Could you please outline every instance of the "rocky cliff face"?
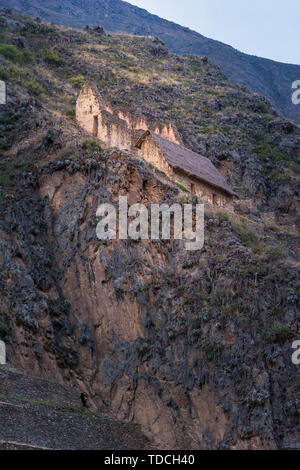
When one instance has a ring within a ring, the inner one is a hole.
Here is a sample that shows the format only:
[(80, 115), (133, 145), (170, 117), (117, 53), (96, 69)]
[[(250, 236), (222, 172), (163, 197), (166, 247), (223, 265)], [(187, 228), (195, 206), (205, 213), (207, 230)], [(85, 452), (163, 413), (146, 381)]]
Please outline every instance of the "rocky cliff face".
[[(8, 87), (8, 104), (1, 108), (0, 295), (0, 334), (7, 344), (9, 363), (35, 375), (80, 387), (90, 407), (120, 420), (140, 424), (145, 435), (159, 448), (244, 449), (299, 448), (299, 385), (298, 370), (291, 360), (291, 343), (299, 337), (299, 237), (295, 232), (297, 213), (295, 159), (299, 148), (299, 131), (296, 126), (279, 118), (265, 101), (243, 89), (229, 84), (221, 72), (203, 58), (172, 56), (166, 49), (160, 58), (153, 59), (153, 40), (120, 36), (112, 38), (93, 32), (80, 32), (51, 27), (5, 13), (1, 18), (6, 44), (20, 44), (18, 59), (26, 62), (22, 69), (27, 76), (18, 75), (5, 48), (2, 73), (15, 70), (15, 75)], [(212, 159), (231, 183), (236, 184), (241, 197), (234, 216), (221, 212), (207, 211), (205, 221), (205, 246), (201, 252), (187, 252), (180, 241), (142, 242), (127, 241), (101, 242), (96, 237), (96, 209), (101, 202), (117, 202), (119, 195), (127, 195), (129, 202), (187, 202), (193, 196), (185, 195), (145, 162), (113, 149), (104, 151), (73, 122), (71, 113), (80, 71), (98, 80), (103, 92), (113, 96), (116, 105), (134, 109), (141, 107), (143, 113), (161, 119), (165, 116), (174, 118), (186, 144)], [(269, 176), (285, 170), (284, 179)], [(117, 83), (111, 74), (119, 74)], [(196, 68), (198, 77), (192, 80)]]
[(21, 13), (40, 17), (47, 21), (69, 26), (83, 28), (87, 25), (95, 26), (99, 24), (110, 32), (124, 32), (136, 35), (156, 36), (166, 43), (172, 52), (179, 54), (207, 55), (211, 61), (220, 67), (230, 80), (248, 87), (252, 90), (266, 97), (280, 114), (296, 121), (300, 122), (300, 107), (292, 104), (292, 83), (300, 77), (300, 65), (286, 64), (242, 53), (232, 47), (217, 41), (207, 38), (196, 32), (161, 18), (131, 4), (120, 0), (89, 0), (84, 2), (77, 0), (66, 0), (62, 3), (56, 0), (51, 0), (44, 4), (36, 0), (0, 0), (0, 6), (12, 8)]

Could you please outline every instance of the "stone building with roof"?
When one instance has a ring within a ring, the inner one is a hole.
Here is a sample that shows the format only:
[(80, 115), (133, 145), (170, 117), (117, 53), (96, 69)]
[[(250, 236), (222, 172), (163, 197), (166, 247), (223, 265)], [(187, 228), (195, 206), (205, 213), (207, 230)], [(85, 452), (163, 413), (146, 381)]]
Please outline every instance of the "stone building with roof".
[(212, 205), (222, 207), (231, 207), (235, 194), (225, 180), (225, 179), (209, 159), (198, 154), (182, 146), (168, 140), (153, 132), (148, 130), (139, 139), (135, 145), (140, 150), (140, 154), (145, 160), (154, 165), (166, 174), (174, 181), (181, 183), (186, 189), (200, 198), (205, 202)]
[(209, 159), (198, 154), (184, 147), (179, 134), (172, 123), (160, 123), (147, 120), (144, 116), (135, 116), (128, 112), (112, 109), (111, 105), (103, 100), (95, 84), (88, 83), (83, 86), (78, 96), (76, 104), (76, 118), (79, 125), (89, 133), (100, 140), (103, 146), (108, 148), (115, 147), (121, 150), (130, 150), (135, 155), (143, 158), (163, 172), (172, 180), (182, 184), (187, 190), (196, 195), (204, 202), (219, 207), (224, 207), (233, 210), (233, 199), (235, 194), (225, 181), (225, 179)]

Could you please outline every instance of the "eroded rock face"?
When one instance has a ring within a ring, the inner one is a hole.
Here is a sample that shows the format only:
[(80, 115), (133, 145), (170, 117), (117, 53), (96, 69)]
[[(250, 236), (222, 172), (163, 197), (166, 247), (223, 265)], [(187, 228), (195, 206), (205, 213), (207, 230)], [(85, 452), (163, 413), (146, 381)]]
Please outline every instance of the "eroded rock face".
[[(110, 243), (100, 242), (96, 237), (96, 209), (101, 202), (116, 201), (120, 195), (127, 195), (129, 203), (174, 202), (179, 198), (177, 189), (160, 181), (145, 163), (118, 152), (106, 152), (83, 162), (51, 162), (35, 176), (24, 178), (12, 203), (12, 210), (5, 214), (1, 230), (0, 257), (2, 267), (0, 282), (1, 310), (6, 313), (8, 352), (9, 362), (36, 375), (79, 386), (89, 405), (122, 420), (141, 424), (143, 432), (155, 445), (163, 449), (182, 448), (204, 449), (223, 448), (246, 449), (279, 448), (292, 441), (299, 422), (299, 415), (294, 368), (290, 360), (290, 339), (299, 333), (298, 298), (296, 291), (297, 269), (288, 264), (274, 265), (271, 271), (250, 252), (233, 232), (229, 221), (212, 214), (206, 216), (206, 243), (201, 253), (186, 252), (181, 242), (149, 242), (117, 241)], [(278, 310), (274, 311), (275, 296)]]

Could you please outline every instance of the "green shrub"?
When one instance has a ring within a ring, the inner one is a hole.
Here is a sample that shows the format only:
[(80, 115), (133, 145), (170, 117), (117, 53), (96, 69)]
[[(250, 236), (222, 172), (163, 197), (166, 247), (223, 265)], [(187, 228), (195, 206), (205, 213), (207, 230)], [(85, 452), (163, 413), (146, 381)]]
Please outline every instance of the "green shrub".
[(282, 181), (286, 179), (287, 179), (287, 175), (281, 170), (277, 170), (277, 169), (271, 172), (272, 173), (267, 173), (266, 176), (269, 177), (270, 180), (275, 183), (275, 182)]
[(261, 255), (263, 250), (262, 249), (260, 245), (256, 244), (254, 245), (253, 245), (251, 249), (253, 251), (251, 252), (257, 255)]
[(55, 31), (56, 30), (52, 27), (48, 25), (38, 24), (29, 24), (23, 29), (21, 34), (25, 35), (28, 34), (37, 34), (41, 35), (46, 34), (53, 34)]
[(289, 327), (285, 325), (281, 324), (276, 324), (274, 325), (268, 329), (263, 332), (263, 339), (278, 343), (284, 343), (290, 339), (291, 337), (291, 331)]
[(272, 143), (270, 135), (261, 131), (254, 136), (254, 141), (255, 143), (251, 150), (259, 156), (261, 160), (266, 162), (269, 158), (273, 162), (277, 162), (286, 160), (286, 155), (281, 151)]
[(28, 75), (23, 65), (21, 64), (16, 65), (11, 62), (6, 62), (5, 65), (5, 69), (0, 67), (0, 79), (5, 80), (3, 81), (8, 81), (12, 84), (15, 84), (20, 82), (20, 80), (25, 79), (29, 76)]
[(2, 69), (2, 71), (0, 68), (0, 80), (7, 81), (9, 79), (9, 75), (8, 72)]
[(84, 140), (82, 144), (83, 147), (91, 152), (100, 152), (101, 150), (101, 146), (99, 142), (99, 141), (96, 140), (91, 138), (88, 138)]
[(22, 50), (22, 63), (28, 64), (32, 63), (33, 59), (31, 52), (25, 49), (26, 50)]
[(273, 147), (268, 143), (264, 142), (262, 142), (258, 144), (254, 146), (253, 146), (251, 150), (259, 156), (263, 161), (267, 161), (269, 158), (273, 161), (278, 161), (282, 159), (282, 153)]
[(221, 220), (225, 221), (229, 221), (229, 216), (227, 212), (220, 210), (216, 212), (217, 217)]
[(136, 350), (140, 356), (143, 356), (149, 352), (149, 347), (148, 343), (144, 342), (136, 345)]
[(7, 141), (4, 137), (1, 137), (0, 140), (0, 152), (3, 151), (7, 150), (9, 149), (9, 145)]
[(16, 46), (9, 44), (0, 44), (0, 55), (3, 55), (6, 59), (13, 60), (17, 62), (19, 62), (21, 58), (21, 56), (20, 52), (17, 48)]
[(11, 44), (0, 44), (0, 55), (4, 56), (7, 59), (13, 61), (17, 63), (27, 63), (31, 62), (32, 58), (30, 52), (26, 50), (19, 50), (15, 45)]
[(72, 77), (69, 80), (69, 82), (73, 87), (78, 89), (82, 87), (85, 81), (85, 77), (83, 75), (80, 75)]
[(49, 49), (45, 51), (43, 55), (43, 58), (46, 63), (50, 65), (57, 66), (61, 64), (61, 60), (58, 56), (52, 49)]
[(31, 78), (30, 79), (24, 82), (23, 84), (25, 88), (27, 88), (29, 93), (35, 96), (40, 96), (44, 91), (43, 87), (35, 80)]
[(0, 173), (0, 186), (8, 188), (13, 186), (14, 184), (11, 178), (10, 179), (10, 174), (3, 173), (5, 174)]
[(73, 120), (75, 117), (75, 110), (73, 106), (71, 107), (69, 107), (65, 108), (65, 115), (69, 118), (67, 119)]
[(274, 246), (269, 246), (264, 249), (263, 251), (263, 255), (268, 258), (268, 260), (272, 261), (272, 262), (280, 260), (286, 257), (288, 254), (286, 249), (280, 245), (272, 245)]
[(47, 147), (51, 145), (55, 142), (56, 134), (53, 128), (50, 128), (44, 136), (43, 135), (42, 142), (43, 146)]
[(68, 147), (67, 147), (63, 149), (58, 153), (58, 159), (63, 160), (76, 160), (78, 157), (72, 149)]
[(292, 170), (293, 171), (298, 174), (300, 173), (300, 164), (299, 162), (289, 161), (288, 164), (289, 166)]
[(235, 233), (239, 236), (242, 243), (243, 244), (247, 246), (251, 246), (252, 245), (257, 244), (258, 240), (257, 236), (244, 224), (240, 224), (233, 222), (232, 223), (232, 227)]
[(175, 183), (179, 188), (185, 192), (189, 192), (189, 190), (181, 183), (176, 181)]
[(244, 186), (241, 184), (239, 185), (234, 186), (233, 185), (232, 190), (236, 192), (236, 191), (240, 191), (244, 190)]
[(295, 376), (292, 376), (289, 380), (287, 391), (288, 396), (293, 396), (300, 397), (300, 378)]
[(2, 321), (0, 321), (0, 338), (5, 338), (7, 336), (9, 332), (9, 328), (7, 324)]
[(223, 350), (223, 345), (219, 343), (214, 340), (207, 339), (202, 342), (201, 348), (206, 355), (206, 360), (210, 362), (214, 361), (215, 360), (219, 357)]

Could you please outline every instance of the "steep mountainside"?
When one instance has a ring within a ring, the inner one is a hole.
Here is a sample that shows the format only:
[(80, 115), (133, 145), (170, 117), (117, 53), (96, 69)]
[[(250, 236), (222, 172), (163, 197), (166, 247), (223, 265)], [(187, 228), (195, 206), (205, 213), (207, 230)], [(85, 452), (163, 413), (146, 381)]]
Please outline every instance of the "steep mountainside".
[(122, 423), (100, 416), (84, 407), (79, 389), (67, 387), (56, 383), (39, 379), (19, 372), (6, 366), (0, 366), (0, 450), (23, 450), (27, 449), (56, 450), (95, 450), (104, 449), (112, 450), (143, 449), (149, 446), (149, 442), (140, 432), (137, 426)]
[[(291, 361), (291, 343), (299, 338), (299, 236), (296, 232), (299, 215), (299, 168), (300, 128), (277, 115), (267, 101), (244, 87), (230, 83), (221, 70), (202, 57), (174, 55), (157, 39), (124, 35), (108, 36), (99, 28), (80, 31), (46, 24), (0, 10), (0, 78), (8, 81), (8, 101), (0, 110), (0, 335), (7, 345), (9, 363), (31, 374), (80, 388), (86, 397), (88, 406), (121, 421), (139, 424), (152, 445), (162, 448), (196, 449), (299, 448), (299, 370)], [(101, 202), (117, 202), (119, 195), (127, 195), (130, 202), (196, 202), (192, 195), (182, 192), (153, 167), (126, 152), (104, 149), (75, 124), (74, 113), (76, 94), (86, 79), (95, 79), (101, 92), (114, 106), (161, 121), (174, 120), (186, 146), (210, 158), (240, 195), (235, 214), (206, 209), (205, 226), (205, 245), (201, 252), (187, 252), (181, 241), (128, 241), (100, 242), (96, 236), (96, 209)]]
[(100, 24), (109, 32), (125, 32), (137, 35), (148, 35), (157, 36), (166, 43), (170, 50), (178, 54), (189, 54), (206, 55), (223, 70), (227, 77), (233, 81), (247, 86), (254, 91), (268, 98), (279, 113), (300, 122), (300, 107), (293, 104), (291, 98), (291, 89), (292, 83), (300, 78), (300, 65), (285, 64), (245, 54), (223, 43), (207, 38), (196, 32), (160, 18), (126, 2), (118, 0), (66, 0), (62, 2), (57, 0), (50, 0), (46, 2), (41, 2), (37, 0), (0, 0), (0, 6), (12, 8), (22, 13), (40, 17), (47, 21), (69, 26), (82, 28), (86, 25), (93, 25)]

